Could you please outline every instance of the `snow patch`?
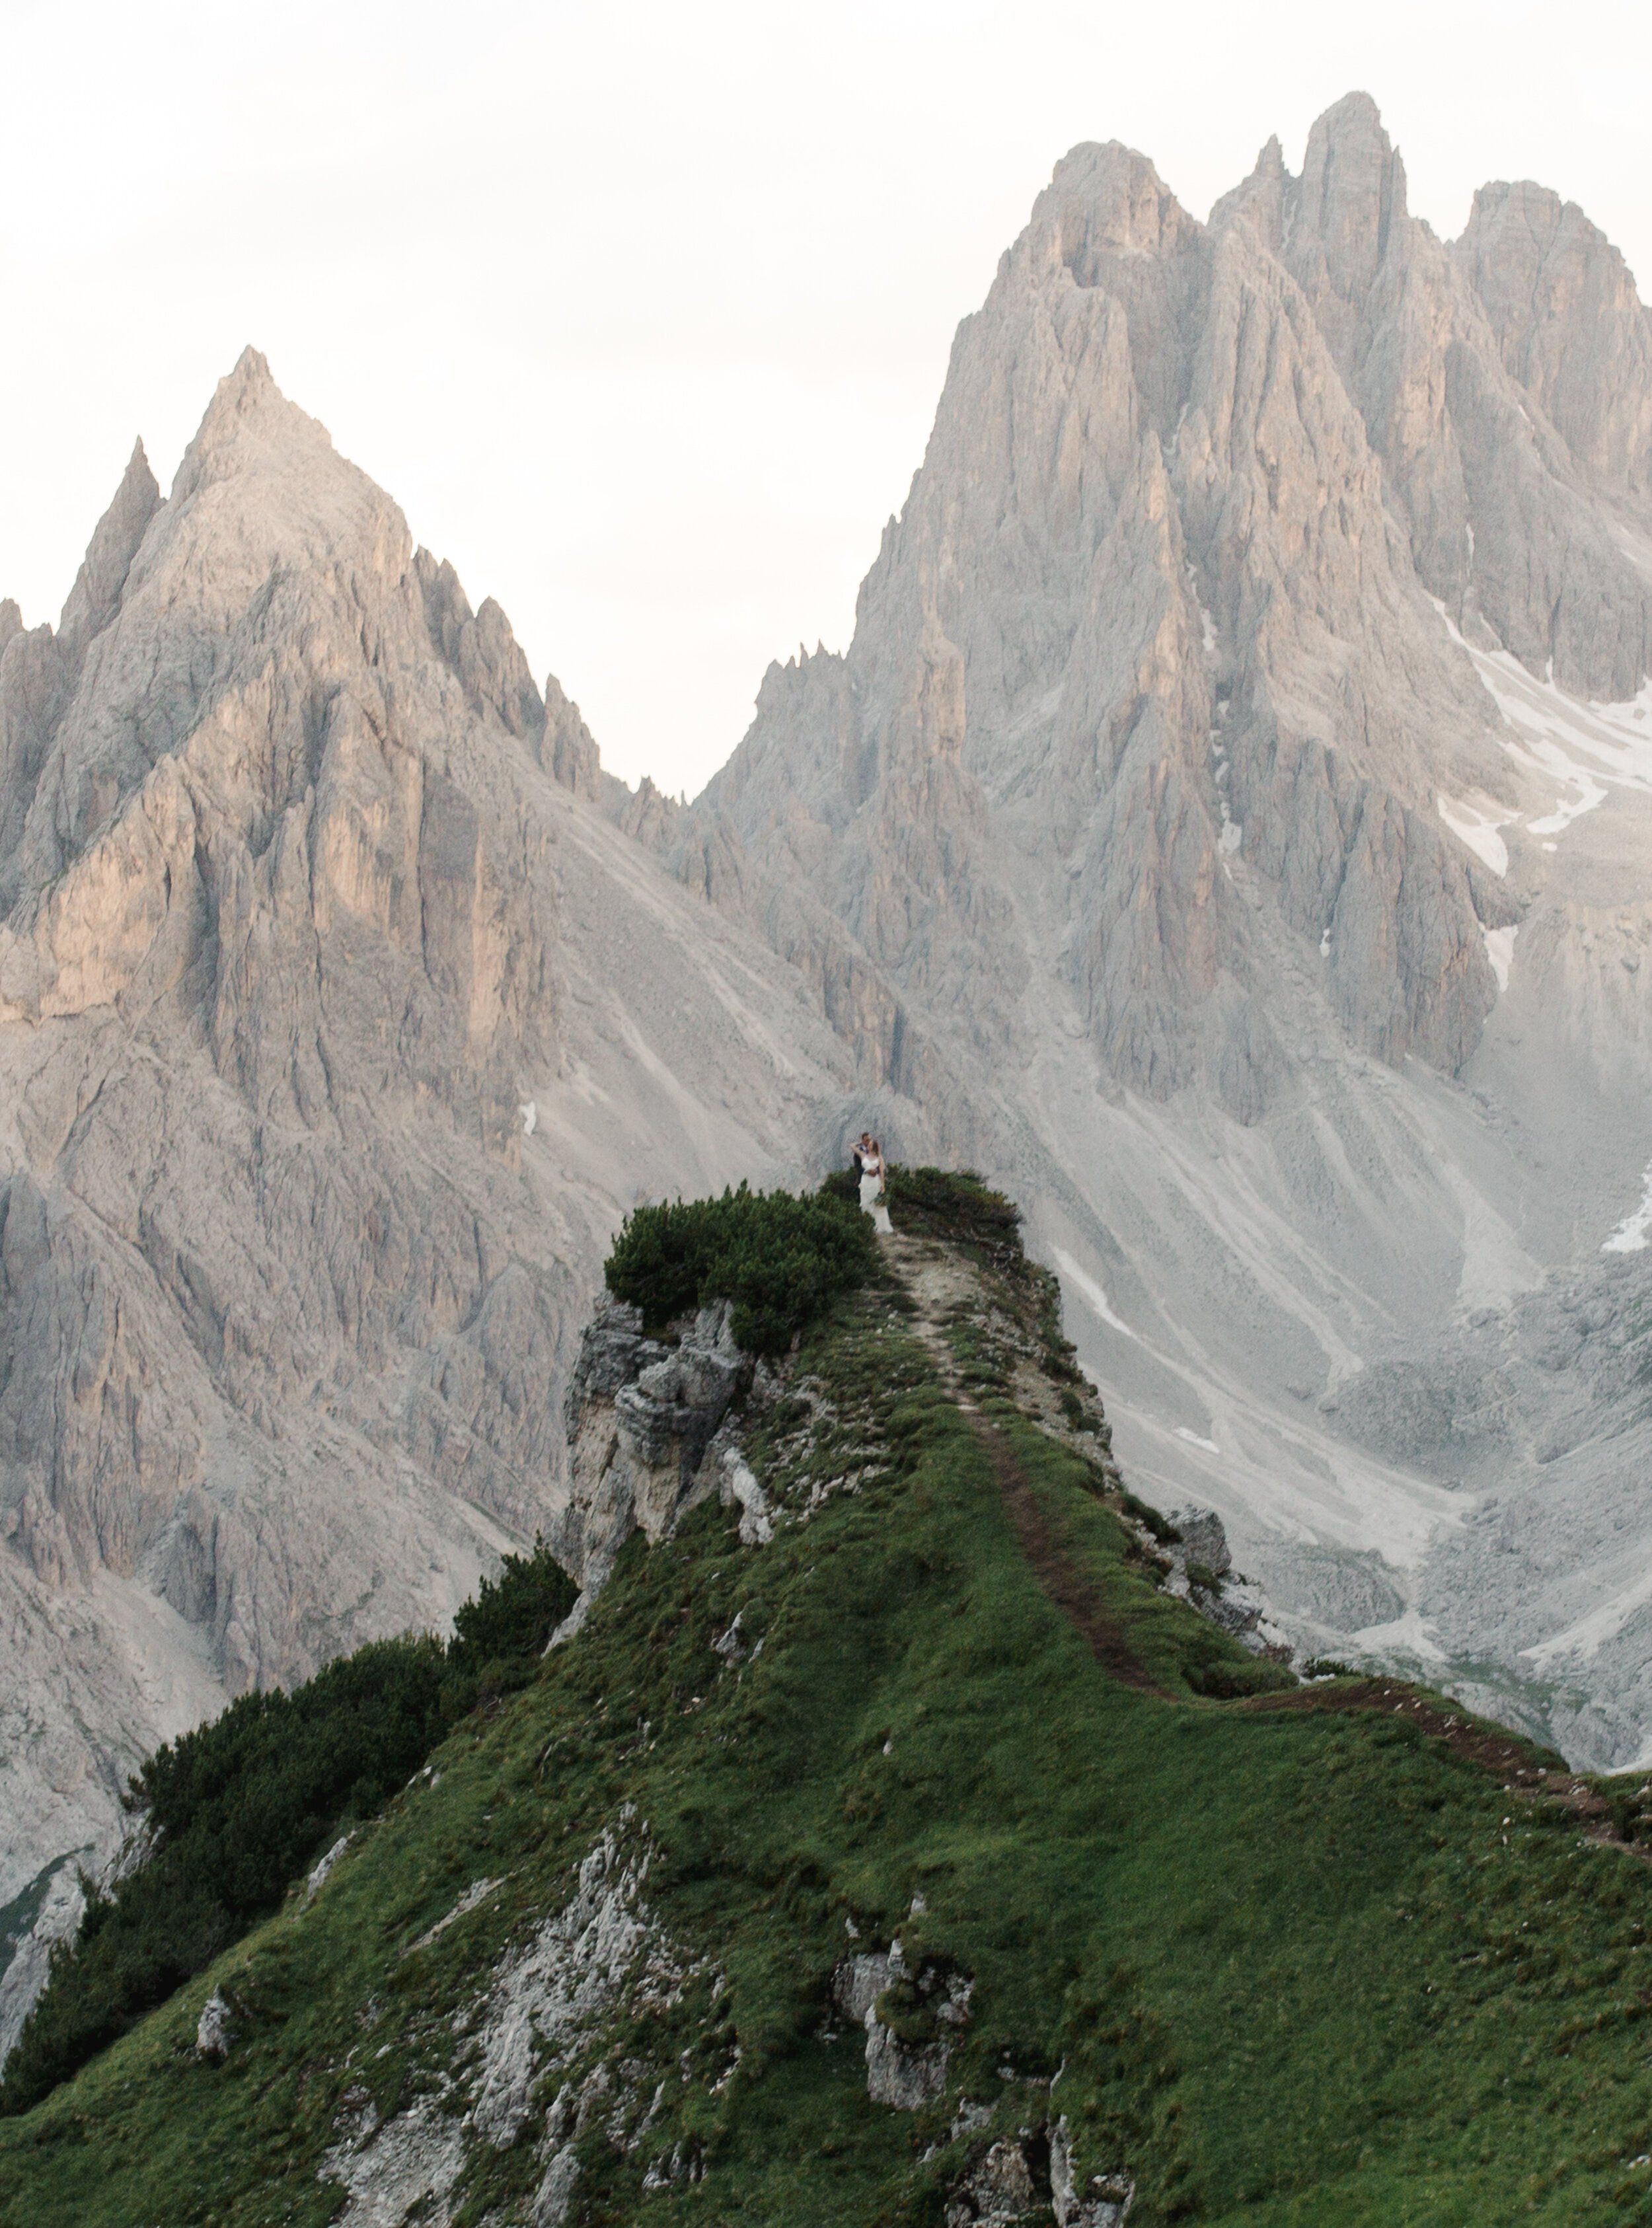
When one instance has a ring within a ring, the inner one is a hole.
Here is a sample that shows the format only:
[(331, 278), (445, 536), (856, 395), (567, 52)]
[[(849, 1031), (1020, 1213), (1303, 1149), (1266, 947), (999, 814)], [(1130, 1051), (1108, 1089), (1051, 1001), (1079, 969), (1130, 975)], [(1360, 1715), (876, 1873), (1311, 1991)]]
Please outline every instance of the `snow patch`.
[(518, 1107), (522, 1119), (524, 1135), (530, 1136), (535, 1133), (538, 1119), (536, 1102), (531, 1099)]
[(1213, 1440), (1198, 1434), (1187, 1426), (1176, 1426), (1175, 1436), (1186, 1442), (1213, 1454), (1220, 1454), (1220, 1449)]
[(1508, 874), (1508, 850), (1497, 829), (1515, 816), (1508, 812), (1496, 819), (1469, 800), (1455, 799), (1441, 792), (1437, 801), (1439, 815), (1451, 830), (1501, 879)]
[(1642, 1177), (1642, 1192), (1639, 1206), (1619, 1224), (1604, 1242), (1601, 1249), (1604, 1252), (1627, 1253), (1646, 1250), (1649, 1241), (1649, 1231), (1652, 1231), (1652, 1166), (1649, 1166)]
[(1213, 618), (1199, 594), (1196, 572), (1192, 561), (1188, 560), (1185, 567), (1189, 592), (1197, 611), (1200, 621), (1202, 654), (1207, 662), (1213, 661), (1218, 649), (1218, 637)]
[(1061, 1272), (1072, 1281), (1092, 1311), (1104, 1323), (1129, 1338), (1136, 1339), (1138, 1335), (1111, 1308), (1103, 1286), (1078, 1264), (1069, 1253), (1058, 1247), (1053, 1250), (1055, 1261)]
[(1581, 701), (1554, 685), (1551, 670), (1538, 680), (1506, 650), (1487, 651), (1467, 643), (1442, 605), (1436, 605), (1456, 643), (1467, 653), (1517, 740), (1504, 739), (1504, 747), (1517, 763), (1559, 784), (1565, 792), (1552, 812), (1527, 823), (1538, 836), (1558, 836), (1575, 819), (1605, 801), (1610, 784), (1652, 794), (1652, 680), (1631, 700), (1621, 702)]
[(1519, 932), (1518, 924), (1495, 929), (1482, 929), (1488, 956), (1500, 994), (1508, 990), (1514, 944)]
[[(1573, 769), (1561, 773), (1559, 777), (1573, 786), (1576, 795), (1569, 801), (1563, 799), (1553, 812), (1528, 823), (1531, 831), (1540, 836), (1559, 835), (1575, 819), (1604, 802), (1608, 791), (1586, 771)], [(1546, 753), (1541, 759), (1546, 770), (1560, 772), (1560, 769), (1552, 765)], [(1552, 849), (1557, 847), (1550, 843), (1544, 848)]]

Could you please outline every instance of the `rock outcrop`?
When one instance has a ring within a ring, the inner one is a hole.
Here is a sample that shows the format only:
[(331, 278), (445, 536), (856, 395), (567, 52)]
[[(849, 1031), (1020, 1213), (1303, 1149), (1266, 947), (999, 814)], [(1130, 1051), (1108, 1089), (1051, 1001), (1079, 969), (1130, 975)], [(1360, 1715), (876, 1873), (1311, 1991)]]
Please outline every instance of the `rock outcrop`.
[(735, 1398), (751, 1386), (754, 1365), (733, 1340), (730, 1303), (716, 1302), (659, 1341), (644, 1336), (642, 1310), (611, 1300), (599, 1307), (584, 1335), (566, 1398), (569, 1491), (555, 1540), (559, 1558), (580, 1580), (585, 1599), (599, 1588), (625, 1540), (637, 1529), (652, 1542), (663, 1537), (699, 1494), (722, 1485), (725, 1453), (739, 1459), (733, 1442), (708, 1463), (707, 1457)]
[(835, 2006), (852, 2025), (864, 2028), (868, 2095), (872, 2103), (916, 2112), (944, 2093), (950, 2056), (968, 2019), (972, 1983), (967, 1977), (929, 1963), (910, 1966), (899, 1936), (885, 1950), (861, 1952), (847, 1959), (833, 1978)]
[(1161, 1550), (1171, 1565), (1166, 1588), (1258, 1655), (1272, 1652), (1289, 1659), (1290, 1649), (1265, 1629), (1266, 1602), (1234, 1570), (1232, 1552), (1221, 1519), (1211, 1509), (1191, 1503), (1169, 1512), (1168, 1525), (1172, 1535)]

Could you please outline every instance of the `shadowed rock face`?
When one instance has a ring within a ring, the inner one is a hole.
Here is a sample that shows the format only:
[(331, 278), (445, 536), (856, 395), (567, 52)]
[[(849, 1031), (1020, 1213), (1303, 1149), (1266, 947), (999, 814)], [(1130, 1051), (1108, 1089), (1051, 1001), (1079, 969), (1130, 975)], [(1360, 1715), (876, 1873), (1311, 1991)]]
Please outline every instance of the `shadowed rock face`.
[(57, 630), (0, 624), (0, 1610), (5, 1657), (0, 1756), (8, 1820), (0, 1905), (65, 1853), (106, 1842), (135, 1757), (253, 1683), (291, 1682), (370, 1636), (444, 1623), (503, 1546), (555, 1529), (567, 1491), (560, 1395), (608, 1232), (637, 1194), (776, 1175), (826, 1148), (851, 1063), (788, 969), (671, 881), (591, 805), (602, 781), (589, 731), (554, 681), (542, 696), (496, 604), (472, 611), (451, 568), (415, 548), (399, 511), (277, 387), (250, 350), (220, 388), (163, 503), (140, 448), (94, 537)]

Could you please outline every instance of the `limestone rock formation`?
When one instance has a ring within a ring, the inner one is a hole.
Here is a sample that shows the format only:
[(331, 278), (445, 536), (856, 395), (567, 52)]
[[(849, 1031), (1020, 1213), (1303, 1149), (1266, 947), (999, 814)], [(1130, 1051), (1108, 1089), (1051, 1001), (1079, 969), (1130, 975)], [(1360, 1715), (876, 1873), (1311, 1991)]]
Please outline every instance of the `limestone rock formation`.
[[(1409, 212), (1404, 164), (1368, 96), (1352, 93), (1315, 124), (1298, 174), (1277, 143), (1200, 223), (1138, 153), (1114, 144), (1071, 151), (957, 337), (925, 460), (861, 588), (852, 643), (770, 668), (747, 737), (695, 806), (637, 829), (687, 882), (804, 969), (869, 1087), (887, 1091), (883, 1133), (899, 1156), (908, 1098), (931, 1109), (946, 1145), (1032, 1203), (1035, 1239), (1058, 1265), (1138, 1489), (1218, 1508), (1244, 1564), (1309, 1651), (1477, 1666), (1477, 1698), (1598, 1762), (1636, 1754), (1652, 1725), (1652, 1536), (1634, 1489), (1642, 1430), (1617, 1362), (1649, 1233), (1647, 819), (1652, 787), (1652, 508), (1647, 471), (1649, 322), (1620, 256), (1577, 209), (1536, 187), (1488, 186), (1455, 246)], [(1592, 1440), (1567, 1425), (1607, 1382), (1612, 1408)]]
[(139, 446), (54, 630), (0, 622), (0, 1620), (6, 1672), (0, 1706), (0, 1898), (50, 1915), (118, 1834), (118, 1792), (137, 1757), (253, 1683), (288, 1682), (371, 1635), (443, 1623), (503, 1548), (555, 1527), (566, 1489), (560, 1397), (597, 1269), (618, 1214), (638, 1195), (775, 1175), (835, 1149), (853, 1065), (789, 968), (669, 878), (611, 823), (591, 735), (554, 681), (541, 693), (496, 603), (472, 610), (451, 568), (416, 548), (398, 509), (280, 392), (250, 350), (221, 386), (163, 502)]
[[(1455, 254), (1406, 212), (1404, 170), (1366, 95), (1351, 95), (1316, 125), (1300, 179), (1287, 175), (1277, 142), (1203, 227), (1184, 213), (1144, 158), (1115, 144), (1069, 155), (957, 342), (924, 467), (862, 589), (852, 649), (770, 671), (752, 733), (703, 800), (702, 816), (809, 888), (925, 1017), (956, 1015), (977, 1045), (1008, 1053), (1047, 952), (1112, 1072), (1156, 1096), (1201, 1085), (1245, 1116), (1265, 1105), (1279, 1067), (1271, 968), (1233, 882), (1241, 858), (1285, 926), (1322, 948), (1325, 991), (1343, 1028), (1386, 1061), (1413, 1053), (1452, 1074), (1472, 1055), (1497, 988), (1485, 940), (1515, 923), (1519, 904), (1435, 809), (1448, 792), (1516, 818), (1514, 776), (1467, 648), (1440, 620), (1585, 694), (1633, 697), (1649, 663), (1649, 587), (1542, 407), (1553, 400), (1597, 471), (1634, 495), (1648, 321), (1605, 243), (1555, 244), (1530, 335), (1509, 324), (1524, 250), (1482, 213)], [(1593, 360), (1626, 426), (1591, 432), (1546, 372), (1526, 392), (1505, 361), (1553, 355), (1572, 295), (1593, 304)], [(1015, 895), (1007, 854), (1020, 851), (1042, 887)]]
[(752, 1382), (753, 1363), (732, 1338), (730, 1303), (714, 1303), (662, 1341), (644, 1336), (641, 1310), (611, 1300), (600, 1305), (586, 1331), (569, 1380), (566, 1412), (568, 1467), (567, 1495), (554, 1540), (559, 1558), (579, 1579), (586, 1598), (601, 1586), (627, 1536), (639, 1528), (650, 1541), (662, 1538), (701, 1490), (720, 1484), (723, 1462), (706, 1459), (733, 1402)]
[(1491, 325), (1505, 368), (1541, 409), (1566, 442), (1572, 460), (1602, 493), (1644, 497), (1652, 494), (1652, 327), (1623, 257), (1577, 205), (1531, 182), (1498, 182), (1476, 193), (1470, 222), (1453, 252)]

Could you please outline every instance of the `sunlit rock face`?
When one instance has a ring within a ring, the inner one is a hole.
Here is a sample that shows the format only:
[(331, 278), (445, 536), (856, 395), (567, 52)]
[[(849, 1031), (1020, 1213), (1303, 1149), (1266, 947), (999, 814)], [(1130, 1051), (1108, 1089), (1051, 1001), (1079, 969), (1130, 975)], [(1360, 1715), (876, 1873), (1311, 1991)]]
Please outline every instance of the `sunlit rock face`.
[(636, 1196), (779, 1174), (831, 1149), (851, 1062), (791, 970), (671, 880), (596, 808), (604, 781), (585, 722), (554, 681), (541, 695), (496, 604), (472, 611), (451, 568), (415, 547), (395, 504), (343, 458), (250, 351), (220, 387), (164, 502), (140, 448), (94, 537), (57, 630), (0, 624), (0, 1591), (5, 1817), (0, 1896), (55, 1910), (53, 1866), (109, 1845), (125, 1772), (141, 1752), (253, 1683), (291, 1682), (368, 1636), (444, 1623), (503, 1548), (554, 1529), (566, 1491), (560, 1393), (610, 1231)]

